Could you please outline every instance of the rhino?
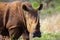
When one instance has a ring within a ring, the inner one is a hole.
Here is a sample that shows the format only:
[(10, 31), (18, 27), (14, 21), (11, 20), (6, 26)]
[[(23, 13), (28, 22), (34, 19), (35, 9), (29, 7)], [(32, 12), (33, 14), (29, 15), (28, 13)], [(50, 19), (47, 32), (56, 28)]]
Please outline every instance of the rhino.
[[(11, 40), (10, 39), (13, 40), (18, 40), (18, 38), (22, 36), (24, 40), (30, 40), (30, 36), (35, 37), (41, 37), (40, 26), (40, 22), (38, 14), (38, 11), (42, 9), (43, 5), (44, 4), (40, 4), (37, 9), (34, 9), (31, 4), (32, 3), (27, 2), (15, 1), (13, 2), (0, 2), (0, 35), (2, 35), (4, 37), (8, 36), (6, 37), (10, 38), (7, 40)], [(3, 39), (6, 40), (8, 39)]]

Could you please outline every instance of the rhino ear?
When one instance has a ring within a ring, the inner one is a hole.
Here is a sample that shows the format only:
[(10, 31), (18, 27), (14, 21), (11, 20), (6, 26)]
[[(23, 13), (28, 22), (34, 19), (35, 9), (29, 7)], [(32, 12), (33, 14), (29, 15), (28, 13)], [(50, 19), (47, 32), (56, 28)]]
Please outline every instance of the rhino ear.
[(28, 11), (29, 11), (27, 6), (25, 5), (23, 5), (22, 8), (23, 10)]
[(43, 4), (40, 4), (38, 10), (41, 10), (43, 8)]

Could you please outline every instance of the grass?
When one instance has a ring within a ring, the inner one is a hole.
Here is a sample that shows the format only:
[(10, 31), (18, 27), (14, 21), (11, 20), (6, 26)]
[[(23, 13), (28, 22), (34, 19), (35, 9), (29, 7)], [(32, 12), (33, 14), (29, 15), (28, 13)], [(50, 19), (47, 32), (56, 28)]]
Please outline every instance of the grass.
[[(42, 36), (40, 38), (36, 38), (38, 37), (31, 39), (34, 40), (60, 40), (60, 33), (58, 32), (56, 33), (42, 33)], [(21, 40), (22, 40), (22, 38), (18, 39)]]
[(43, 33), (41, 38), (39, 39), (42, 40), (60, 40), (60, 33)]

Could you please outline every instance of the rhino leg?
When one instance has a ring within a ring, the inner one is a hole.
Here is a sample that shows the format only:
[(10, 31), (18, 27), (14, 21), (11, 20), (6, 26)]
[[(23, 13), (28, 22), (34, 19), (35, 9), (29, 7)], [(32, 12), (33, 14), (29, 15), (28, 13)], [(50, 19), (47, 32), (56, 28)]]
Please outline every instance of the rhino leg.
[(24, 40), (29, 40), (29, 32), (28, 31), (24, 31), (22, 35), (23, 39)]
[(23, 31), (23, 29), (19, 27), (17, 27), (10, 29), (9, 32), (11, 40), (18, 40), (18, 38), (22, 35)]

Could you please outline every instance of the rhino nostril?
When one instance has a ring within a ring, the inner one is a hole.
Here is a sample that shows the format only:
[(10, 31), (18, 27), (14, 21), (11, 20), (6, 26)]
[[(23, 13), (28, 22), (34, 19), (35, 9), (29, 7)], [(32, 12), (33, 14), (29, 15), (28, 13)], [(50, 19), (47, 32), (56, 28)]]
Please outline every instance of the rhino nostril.
[(37, 31), (33, 33), (33, 37), (41, 37), (41, 32)]

